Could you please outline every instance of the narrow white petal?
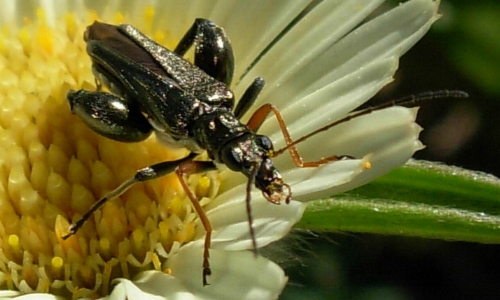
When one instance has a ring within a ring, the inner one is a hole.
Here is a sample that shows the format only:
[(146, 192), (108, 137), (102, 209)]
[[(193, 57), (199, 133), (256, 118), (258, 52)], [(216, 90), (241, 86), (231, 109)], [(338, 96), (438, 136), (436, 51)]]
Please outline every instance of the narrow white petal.
[(281, 1), (256, 0), (252, 1), (235, 1), (236, 6), (227, 8), (229, 1), (219, 1), (219, 5), (213, 16), (213, 21), (222, 20), (220, 25), (224, 27), (228, 35), (233, 42), (232, 46), (236, 57), (235, 82), (252, 62), (263, 50), (289, 23), (310, 1), (299, 0), (291, 1)]
[[(127, 279), (120, 278), (114, 281), (119, 283), (114, 287), (112, 293), (108, 296), (100, 299), (113, 300), (141, 299), (154, 300), (163, 300), (166, 298), (163, 296), (155, 295), (150, 293), (143, 289), (142, 289), (133, 282)], [(171, 290), (171, 286), (165, 281), (163, 284), (164, 291), (163, 292), (165, 295), (167, 291)], [(176, 294), (174, 293), (170, 294), (169, 291), (169, 297)], [(180, 298), (171, 298), (174, 299), (182, 299)], [(175, 293), (175, 290), (171, 291)], [(149, 287), (149, 285), (146, 286)]]
[(22, 294), (18, 291), (8, 290), (0, 290), (0, 299), (9, 299), (19, 295), (21, 295)]
[[(284, 179), (291, 184), (293, 199), (303, 201), (306, 199), (318, 199), (310, 196), (318, 193), (322, 193), (325, 190), (331, 190), (333, 187), (342, 186), (356, 179), (359, 174), (365, 172), (366, 170), (364, 166), (366, 161), (371, 161), (371, 157), (369, 154), (365, 159), (347, 160), (326, 164), (316, 168), (300, 168), (292, 169), (283, 174)], [(301, 180), (296, 182), (293, 177), (300, 177), (296, 174), (300, 174)], [(308, 173), (308, 176), (303, 176)]]
[[(225, 195), (220, 195), (224, 198), (218, 198), (214, 200), (214, 208), (207, 211), (207, 215), (213, 228), (212, 239), (212, 248), (231, 250), (244, 250), (252, 248), (252, 243), (250, 238), (248, 217), (244, 200), (245, 191), (243, 185), (240, 188), (234, 189)], [(294, 224), (299, 221), (302, 216), (305, 207), (301, 202), (293, 201), (289, 204), (275, 205), (263, 199), (259, 191), (252, 192), (252, 199), (251, 204), (252, 208), (253, 226), (258, 247), (262, 247), (285, 236)], [(197, 224), (196, 239), (202, 239), (205, 235), (205, 231), (201, 224)]]
[[(310, 64), (312, 60), (324, 51), (358, 24), (382, 2), (381, 0), (370, 1), (364, 0), (354, 0), (350, 1), (324, 1), (313, 7), (286, 35), (282, 37), (246, 76), (236, 90), (237, 94), (240, 88), (244, 88), (257, 76), (264, 76), (268, 81), (268, 87), (263, 93), (263, 98), (288, 77), (293, 74), (299, 73), (304, 66)], [(276, 101), (277, 98), (268, 97), (271, 98)], [(262, 102), (257, 102), (257, 106)]]
[[(372, 168), (362, 173), (351, 181), (343, 185), (339, 186), (329, 194), (325, 194), (322, 196), (329, 196), (353, 189), (369, 182), (383, 175), (397, 167), (402, 165), (410, 159), (415, 151), (424, 148), (418, 140), (409, 138), (404, 138), (399, 141), (389, 144), (384, 148), (373, 154), (370, 160), (372, 163)], [(312, 199), (319, 199), (318, 195), (310, 195)]]
[(119, 283), (114, 288), (112, 294), (105, 299), (145, 299), (158, 300), (162, 299), (177, 300), (192, 300), (196, 299), (186, 288), (179, 279), (158, 271), (146, 271), (141, 273), (132, 281), (125, 279), (118, 279)]
[[(215, 5), (213, 1), (194, 0), (188, 1), (162, 0), (150, 0), (151, 4), (148, 4), (153, 7), (157, 17), (153, 19), (154, 28), (155, 28), (167, 34), (172, 41), (179, 41), (186, 33), (193, 23), (196, 18), (210, 18), (210, 15)], [(145, 1), (137, 1), (137, 4), (142, 3)], [(129, 4), (129, 2), (125, 2), (124, 3)]]
[(221, 171), (219, 175), (221, 186), (220, 184), (219, 191), (219, 196), (223, 195), (225, 192), (246, 183), (248, 179), (241, 173), (235, 172), (228, 169), (229, 168), (220, 167)]
[(286, 284), (287, 279), (283, 271), (279, 266), (267, 259), (261, 256), (255, 257), (253, 253), (249, 251), (228, 251), (213, 249), (210, 250), (210, 263), (212, 274), (208, 278), (209, 286), (202, 286), (202, 254), (203, 250), (201, 242), (194, 242), (182, 247), (179, 252), (168, 261), (168, 267), (172, 270), (172, 275), (182, 281), (189, 291), (195, 295), (196, 299), (219, 300), (231, 299), (254, 300), (276, 299)]
[[(126, 13), (126, 18), (128, 23), (133, 24), (143, 24), (145, 19), (144, 17), (146, 8), (150, 7), (154, 7), (155, 3), (162, 3), (163, 5), (159, 10), (155, 9), (155, 14), (160, 14), (163, 12), (169, 11), (169, 7), (165, 5), (162, 1), (149, 0), (135, 1), (126, 1), (116, 0), (116, 5), (114, 9), (106, 9), (110, 17), (114, 17), (117, 11)], [(157, 27), (165, 30), (167, 30), (171, 28)], [(164, 19), (162, 18), (155, 18), (158, 19)]]
[(26, 294), (22, 295), (20, 292), (14, 291), (5, 290), (0, 292), (0, 299), (4, 299), (23, 300), (39, 300), (37, 299), (44, 300), (61, 300), (65, 299), (65, 298), (58, 296), (53, 295), (44, 293), (40, 293)]
[[(228, 1), (156, 1), (152, 3), (156, 12), (169, 11), (168, 17), (154, 19), (156, 27), (164, 30), (175, 40), (179, 40), (186, 32), (196, 18), (205, 18), (214, 22), (225, 30), (232, 43), (233, 50), (237, 58), (236, 71), (237, 77), (242, 73), (251, 61), (303, 8), (309, 1), (304, 0), (298, 1), (275, 1), (257, 0), (248, 2)], [(127, 10), (143, 11), (143, 9), (135, 8)], [(137, 2), (142, 7), (142, 2)], [(244, 38), (241, 37), (244, 32)]]
[[(416, 110), (402, 107), (392, 107), (387, 109), (374, 112), (368, 114), (338, 125), (325, 132), (320, 133), (300, 144), (298, 148), (303, 159), (315, 161), (322, 157), (334, 155), (348, 155), (361, 158), (370, 153), (376, 152), (391, 144), (407, 138), (416, 141), (421, 128), (414, 122), (416, 115)], [(276, 161), (284, 165), (282, 168), (286, 167), (286, 161), (290, 161), (289, 156), (281, 155)]]
[(67, 1), (61, 0), (42, 0), (38, 1), (38, 5), (42, 8), (46, 17), (47, 18), (45, 18), (49, 26), (53, 27), (56, 26), (57, 21), (56, 23), (58, 17), (62, 15), (66, 10), (67, 5)]
[(273, 85), (269, 85), (262, 95), (267, 101), (277, 99), (290, 99), (289, 95), (295, 95), (301, 97), (313, 92), (331, 82), (339, 79), (360, 68), (385, 57), (400, 56), (419, 40), (437, 18), (437, 4), (430, 0), (413, 0), (405, 3), (357, 28), (302, 68), (292, 74), (288, 74), (289, 77)]
[[(291, 103), (280, 111), (287, 125), (289, 132), (293, 133), (292, 137), (296, 139), (314, 130), (339, 119), (362, 104), (368, 99), (375, 95), (381, 88), (392, 80), (392, 76), (397, 67), (397, 57), (390, 57), (375, 62), (359, 69), (349, 74), (344, 77), (329, 84), (306, 96)], [(264, 134), (268, 134), (272, 133), (270, 137), (277, 148), (284, 146), (284, 139), (275, 117), (271, 116), (262, 126), (259, 132)]]

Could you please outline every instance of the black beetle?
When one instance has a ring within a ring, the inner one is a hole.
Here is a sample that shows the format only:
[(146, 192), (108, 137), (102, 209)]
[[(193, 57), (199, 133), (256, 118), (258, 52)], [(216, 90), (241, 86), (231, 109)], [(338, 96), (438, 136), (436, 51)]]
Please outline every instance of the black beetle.
[[(264, 79), (257, 77), (246, 91), (234, 109), (234, 96), (229, 87), (233, 76), (234, 60), (231, 45), (222, 28), (205, 19), (197, 19), (173, 51), (168, 50), (147, 37), (131, 25), (113, 25), (96, 22), (88, 27), (84, 36), (98, 87), (97, 91), (69, 91), (67, 97), (72, 111), (81, 118), (86, 125), (99, 134), (114, 140), (125, 142), (137, 142), (146, 139), (153, 131), (161, 142), (171, 147), (184, 147), (192, 152), (180, 160), (159, 163), (139, 170), (134, 176), (96, 202), (78, 221), (72, 224), (63, 240), (76, 233), (97, 209), (109, 199), (119, 196), (135, 183), (154, 179), (175, 171), (206, 231), (203, 265), (203, 285), (207, 284), (206, 276), (210, 275), (209, 256), (212, 229), (210, 222), (184, 177), (189, 174), (204, 172), (216, 169), (215, 163), (223, 164), (235, 172), (242, 172), (247, 178), (246, 206), (254, 251), (257, 247), (252, 224), (250, 192), (253, 183), (261, 191), (265, 199), (274, 204), (289, 203), (292, 195), (290, 186), (283, 181), (271, 158), (289, 151), (295, 164), (299, 167), (316, 167), (324, 163), (353, 157), (348, 155), (334, 155), (310, 162), (304, 162), (296, 150), (295, 145), (318, 133), (356, 117), (394, 105), (417, 106), (424, 100), (445, 97), (465, 97), (465, 93), (458, 91), (440, 91), (407, 97), (378, 106), (358, 111), (312, 132), (296, 140), (292, 139), (278, 110), (270, 104), (265, 104), (254, 112), (246, 125), (238, 121), (250, 108), (264, 86)], [(274, 152), (272, 141), (267, 137), (256, 133), (271, 111), (275, 115), (288, 145)], [(194, 64), (181, 57), (196, 43)], [(204, 150), (213, 161), (198, 161), (193, 159)], [(102, 82), (112, 93), (102, 92), (99, 88)]]

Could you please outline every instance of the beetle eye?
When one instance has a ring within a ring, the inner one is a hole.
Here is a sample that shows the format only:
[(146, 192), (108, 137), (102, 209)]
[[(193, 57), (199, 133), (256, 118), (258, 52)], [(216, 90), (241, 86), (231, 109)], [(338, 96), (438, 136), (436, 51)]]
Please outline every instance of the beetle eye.
[(273, 145), (272, 142), (267, 136), (259, 135), (257, 139), (256, 140), (258, 145), (262, 148), (266, 150), (271, 150), (273, 149)]

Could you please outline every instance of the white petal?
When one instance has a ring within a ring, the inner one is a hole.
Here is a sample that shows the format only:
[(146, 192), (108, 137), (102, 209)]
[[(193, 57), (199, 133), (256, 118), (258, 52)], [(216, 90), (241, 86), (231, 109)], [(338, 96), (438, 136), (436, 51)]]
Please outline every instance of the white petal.
[[(349, 1), (322, 1), (311, 9), (287, 34), (282, 37), (246, 76), (236, 90), (237, 94), (241, 88), (246, 88), (255, 76), (264, 76), (268, 83), (268, 87), (263, 93), (264, 96), (287, 77), (292, 74), (298, 73), (303, 66), (310, 64), (311, 60), (316, 57), (335, 42), (358, 24), (378, 6), (383, 1), (377, 0), (373, 1), (361, 0), (353, 0)], [(262, 99), (258, 99), (256, 105), (260, 105)], [(285, 98), (280, 101), (288, 101), (291, 99)], [(273, 98), (273, 101), (279, 99)]]
[[(323, 194), (323, 190), (331, 190), (333, 187), (342, 186), (356, 179), (359, 174), (366, 171), (365, 166), (365, 161), (371, 161), (371, 155), (368, 155), (365, 159), (349, 160), (340, 161), (323, 165), (315, 168), (297, 168), (283, 174), (284, 177), (291, 185), (293, 195), (293, 199), (303, 201), (306, 199), (318, 199), (310, 196), (321, 192)], [(300, 173), (302, 174), (308, 172), (309, 176), (304, 177), (299, 181), (295, 183), (293, 179), (295, 173)]]
[[(220, 196), (226, 197), (224, 194), (228, 191), (235, 188), (242, 188), (238, 186), (246, 183), (248, 179), (241, 173), (236, 172), (232, 171), (227, 168), (220, 167), (221, 171), (219, 175), (220, 180), (219, 195)], [(243, 194), (240, 194), (239, 197), (242, 197)], [(237, 194), (232, 194), (235, 195)]]
[(2, 8), (0, 11), (0, 22), (2, 25), (5, 24), (16, 24), (16, 12), (18, 12), (17, 7), (17, 2), (11, 1), (7, 1), (4, 3), (2, 3)]
[(252, 0), (254, 1), (233, 1), (238, 5), (232, 6), (228, 5), (229, 1), (220, 1), (218, 7), (214, 8), (213, 14), (210, 19), (216, 22), (221, 21), (219, 25), (225, 28), (227, 35), (231, 38), (233, 50), (236, 58), (235, 82), (245, 70), (262, 51), (289, 23), (295, 16), (299, 14), (310, 1), (306, 0), (284, 1)]
[(22, 294), (18, 291), (8, 290), (0, 290), (0, 299), (10, 299), (16, 296), (20, 295)]
[[(344, 78), (334, 81), (330, 84), (293, 103), (288, 107), (284, 107), (281, 112), (288, 128), (289, 132), (293, 133), (292, 138), (296, 139), (309, 133), (316, 129), (333, 122), (339, 119), (365, 102), (374, 95), (386, 84), (392, 80), (392, 76), (397, 67), (397, 59), (393, 57), (380, 60), (373, 63), (347, 75)], [(284, 140), (283, 135), (274, 117), (270, 117), (263, 125), (259, 132), (265, 134), (274, 133), (269, 136), (277, 148), (284, 146)]]
[[(309, 132), (336, 119), (353, 107), (352, 104), (359, 104), (373, 96), (382, 85), (388, 82), (395, 71), (398, 58), (409, 48), (420, 39), (437, 17), (437, 3), (429, 0), (413, 0), (405, 3), (385, 14), (368, 22), (349, 34), (301, 69), (292, 74), (287, 74), (287, 80), (274, 84), (268, 84), (259, 99), (264, 102), (271, 102), (284, 112), (284, 119), (293, 135), (297, 132)], [(340, 84), (337, 86), (333, 83), (349, 76), (356, 81), (357, 75), (366, 76), (367, 80), (361, 79), (359, 83), (366, 84), (360, 89), (347, 89), (345, 85)], [(268, 135), (272, 132), (278, 132), (275, 122), (271, 117), (263, 126), (261, 131)], [(307, 98), (307, 106), (299, 107), (299, 111), (287, 112), (287, 107), (296, 103), (305, 103), (303, 98)], [(330, 101), (335, 98), (350, 99), (347, 105), (336, 105)], [(379, 74), (379, 78), (372, 76), (368, 76), (370, 68), (374, 68), (371, 72), (375, 75), (378, 69), (387, 71)], [(301, 117), (298, 123), (296, 114), (311, 115)], [(313, 97), (323, 88), (323, 93)], [(326, 91), (332, 94), (328, 97)], [(280, 137), (273, 137), (279, 141)], [(266, 73), (261, 74), (266, 78)], [(339, 88), (340, 92), (333, 89)]]
[(196, 299), (214, 299), (212, 300), (237, 299), (247, 300), (254, 299), (258, 300), (271, 299), (276, 299), (286, 284), (287, 279), (283, 271), (280, 267), (264, 257), (255, 257), (253, 253), (249, 251), (236, 251), (238, 252), (210, 249), (210, 263), (212, 274), (208, 278), (209, 286), (202, 286), (202, 253), (203, 251), (201, 242), (194, 242), (182, 247), (178, 253), (169, 259), (168, 266), (172, 270), (172, 275), (180, 280), (196, 297)]
[(3, 290), (1, 291), (0, 292), (0, 299), (4, 299), (23, 300), (39, 300), (37, 299), (46, 300), (62, 300), (66, 298), (64, 298), (59, 296), (51, 295), (53, 294), (40, 293), (24, 294), (24, 295), (17, 291)]
[[(280, 99), (287, 95), (296, 95), (302, 97), (333, 81), (337, 80), (358, 69), (380, 59), (395, 56), (400, 56), (420, 39), (437, 17), (437, 4), (430, 0), (415, 0), (406, 2), (392, 10), (366, 23), (347, 35), (301, 69), (292, 74), (288, 74), (289, 78), (282, 80), (274, 85), (269, 85), (261, 97), (268, 99)], [(290, 97), (284, 97), (291, 101)]]
[[(352, 181), (338, 187), (328, 195), (337, 194), (358, 187), (371, 181), (385, 174), (395, 168), (402, 165), (409, 160), (415, 151), (423, 148), (423, 145), (416, 139), (406, 137), (388, 144), (383, 148), (373, 154), (370, 159), (373, 167), (369, 170), (363, 172)], [(310, 195), (312, 199), (318, 199), (318, 195)], [(416, 130), (420, 130), (417, 127)]]
[[(248, 217), (244, 200), (245, 191), (243, 185), (240, 188), (231, 190), (230, 193), (225, 193), (214, 200), (214, 208), (207, 211), (207, 215), (213, 228), (212, 239), (212, 248), (231, 250), (243, 250), (252, 248), (252, 244), (249, 233), (249, 228)], [(290, 204), (275, 205), (263, 199), (259, 191), (252, 193), (252, 201), (251, 201), (253, 221), (253, 226), (258, 247), (262, 247), (285, 236), (294, 224), (299, 221), (302, 216), (305, 207), (302, 203), (295, 201), (291, 201)], [(195, 239), (202, 239), (205, 235), (205, 231), (202, 225), (198, 223)]]
[[(114, 281), (119, 283), (114, 287), (112, 293), (108, 296), (100, 299), (113, 300), (140, 299), (157, 300), (163, 300), (166, 298), (151, 294), (142, 290), (136, 285), (131, 281), (127, 279), (119, 278)], [(168, 286), (164, 284), (165, 290), (167, 290)]]
[[(370, 153), (373, 153), (403, 139), (411, 139), (415, 142), (421, 129), (414, 121), (416, 116), (416, 110), (402, 107), (392, 107), (390, 108), (370, 113), (338, 125), (325, 132), (320, 133), (312, 137), (299, 145), (300, 156), (305, 160), (316, 160), (320, 158), (334, 155), (348, 155), (360, 158)], [(287, 164), (290, 160), (289, 156), (283, 155), (274, 160), (285, 168)]]
[(114, 288), (112, 294), (104, 299), (148, 299), (155, 300), (172, 299), (187, 300), (196, 299), (186, 288), (179, 279), (158, 271), (146, 271), (141, 273), (132, 281), (125, 279), (118, 279), (119, 283)]
[[(323, 138), (322, 142), (326, 149), (337, 149), (339, 154), (347, 153), (359, 157), (370, 155), (371, 169), (362, 171), (350, 181), (340, 185), (334, 186), (319, 193), (312, 193), (299, 199), (303, 201), (316, 199), (352, 189), (368, 182), (386, 173), (392, 169), (405, 163), (415, 152), (423, 147), (417, 138), (421, 128), (413, 122), (417, 110), (400, 107), (393, 107), (352, 120), (333, 129), (332, 136), (329, 140)], [(316, 152), (312, 149), (305, 149), (304, 154), (325, 155), (326, 150), (316, 148)]]

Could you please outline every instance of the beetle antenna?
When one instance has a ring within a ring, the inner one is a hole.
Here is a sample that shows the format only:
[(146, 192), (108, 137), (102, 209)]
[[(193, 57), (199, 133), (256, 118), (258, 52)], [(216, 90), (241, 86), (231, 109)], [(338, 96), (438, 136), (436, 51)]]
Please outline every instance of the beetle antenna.
[(468, 93), (458, 90), (438, 90), (418, 94), (414, 94), (390, 101), (381, 104), (356, 111), (349, 115), (343, 118), (311, 132), (308, 134), (303, 136), (282, 148), (274, 152), (273, 156), (277, 156), (288, 150), (290, 148), (321, 132), (325, 131), (337, 125), (350, 121), (350, 120), (370, 113), (376, 111), (388, 108), (395, 106), (414, 107), (421, 105), (425, 101), (444, 98), (468, 98)]
[(257, 245), (255, 235), (255, 231), (253, 227), (253, 220), (251, 202), (251, 197), (252, 185), (255, 179), (258, 169), (257, 163), (254, 163), (249, 177), (247, 182), (246, 189), (246, 199), (245, 197), (246, 208), (249, 226), (249, 230), (250, 236), (252, 243), (253, 251), (256, 257), (258, 254)]
[(430, 100), (445, 98), (466, 98), (469, 96), (466, 92), (459, 90), (439, 90), (435, 91), (430, 91), (417, 94), (413, 94), (375, 106), (360, 110), (359, 112), (367, 111), (367, 113), (378, 110), (394, 106), (415, 107), (420, 105), (424, 102)]

